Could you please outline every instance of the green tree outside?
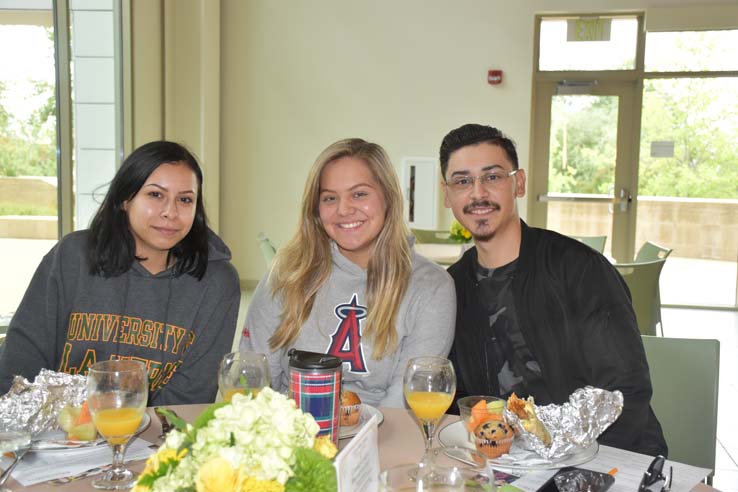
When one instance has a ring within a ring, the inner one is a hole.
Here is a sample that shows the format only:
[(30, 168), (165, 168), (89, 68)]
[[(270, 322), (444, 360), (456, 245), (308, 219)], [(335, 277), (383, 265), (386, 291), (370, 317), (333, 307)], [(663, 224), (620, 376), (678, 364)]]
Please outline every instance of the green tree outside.
[[(639, 196), (649, 196), (738, 199), (738, 82), (734, 79), (694, 79), (647, 79), (644, 86), (639, 173)], [(552, 113), (549, 174), (549, 192), (612, 194), (615, 159), (615, 136), (617, 116), (617, 98), (609, 96), (556, 96), (552, 104)], [(674, 141), (674, 157), (651, 157), (651, 145), (653, 141)]]

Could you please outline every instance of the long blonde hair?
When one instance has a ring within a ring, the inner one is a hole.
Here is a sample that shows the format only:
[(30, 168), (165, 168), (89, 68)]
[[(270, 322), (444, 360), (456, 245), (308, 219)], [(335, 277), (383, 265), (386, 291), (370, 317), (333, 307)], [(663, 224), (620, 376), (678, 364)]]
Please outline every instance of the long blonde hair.
[(386, 207), (384, 225), (375, 242), (374, 250), (367, 267), (367, 298), (368, 316), (362, 334), (373, 342), (372, 356), (377, 360), (395, 351), (398, 343), (396, 325), (397, 315), (408, 286), (412, 267), (408, 231), (402, 216), (402, 196), (398, 178), (389, 157), (381, 146), (356, 138), (339, 141), (329, 146), (319, 155), (311, 169), (304, 189), (301, 212), (297, 232), (287, 244), (278, 251), (270, 276), (273, 296), (280, 296), (284, 306), (280, 325), (269, 341), (272, 350), (288, 347), (295, 342), (314, 305), (316, 295), (321, 286), (328, 280), (332, 267), (331, 242), (321, 223), (319, 213), (320, 177), (326, 165), (344, 157), (355, 157), (366, 163), (384, 195)]

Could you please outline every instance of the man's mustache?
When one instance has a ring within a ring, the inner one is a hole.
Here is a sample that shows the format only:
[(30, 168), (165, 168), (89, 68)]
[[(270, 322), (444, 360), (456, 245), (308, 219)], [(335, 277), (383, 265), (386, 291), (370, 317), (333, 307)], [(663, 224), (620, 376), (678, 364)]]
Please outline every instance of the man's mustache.
[(478, 208), (491, 208), (499, 210), (500, 208), (499, 204), (495, 202), (491, 202), (486, 200), (484, 201), (475, 201), (467, 205), (463, 209), (463, 213), (470, 213), (473, 209)]

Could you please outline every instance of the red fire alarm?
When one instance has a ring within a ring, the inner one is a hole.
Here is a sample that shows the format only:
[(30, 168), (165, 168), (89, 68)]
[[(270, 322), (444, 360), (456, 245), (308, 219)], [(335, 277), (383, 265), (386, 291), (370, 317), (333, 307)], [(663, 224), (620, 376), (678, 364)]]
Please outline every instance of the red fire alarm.
[(487, 80), (490, 85), (498, 85), (502, 83), (503, 70), (488, 70), (488, 73)]

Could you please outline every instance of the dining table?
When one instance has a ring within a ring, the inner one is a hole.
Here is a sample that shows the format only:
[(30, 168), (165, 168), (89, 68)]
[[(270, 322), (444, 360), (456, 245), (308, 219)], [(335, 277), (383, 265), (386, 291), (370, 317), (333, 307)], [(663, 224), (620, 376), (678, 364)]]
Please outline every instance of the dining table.
[[(378, 429), (378, 450), (380, 469), (385, 469), (398, 464), (419, 462), (424, 452), (424, 439), (416, 421), (410, 410), (402, 408), (383, 408), (379, 408), (384, 418)], [(97, 476), (90, 476), (61, 485), (57, 485), (46, 482), (26, 487), (14, 481), (12, 475), (5, 486), (16, 492), (81, 492), (97, 490), (92, 487), (92, 482)], [(155, 415), (153, 408), (148, 408), (147, 412), (151, 418), (150, 425), (137, 437), (151, 443), (153, 449), (162, 443), (161, 434), (161, 422)], [(188, 422), (194, 422), (195, 418), (209, 405), (205, 404), (193, 404), (189, 405), (176, 405), (168, 407)], [(144, 469), (145, 460), (127, 461), (128, 468), (137, 473)], [(692, 492), (715, 492), (717, 489), (700, 482), (692, 488)], [(460, 417), (453, 415), (445, 415), (438, 426), (439, 429), (457, 421)], [(344, 447), (351, 439), (340, 439), (339, 449)]]
[(469, 247), (473, 244), (469, 242), (469, 246), (461, 244), (426, 243), (425, 243), (415, 243), (414, 248), (417, 253), (441, 265), (446, 267), (456, 262), (467, 247)]

